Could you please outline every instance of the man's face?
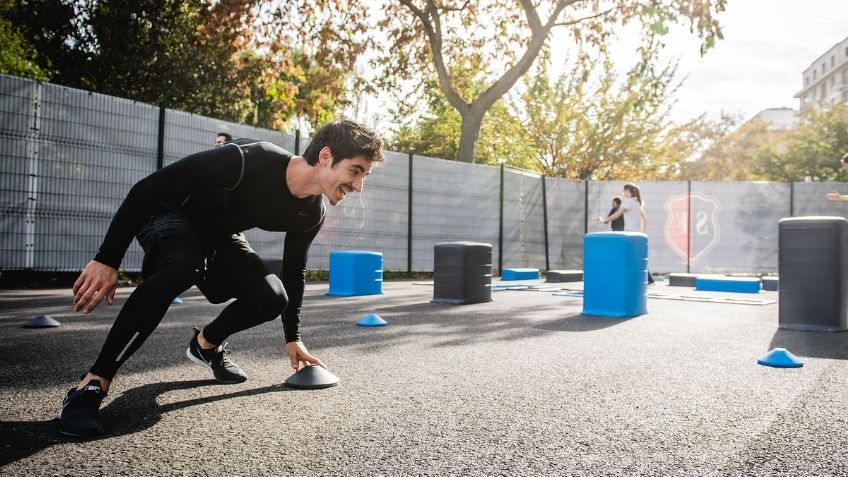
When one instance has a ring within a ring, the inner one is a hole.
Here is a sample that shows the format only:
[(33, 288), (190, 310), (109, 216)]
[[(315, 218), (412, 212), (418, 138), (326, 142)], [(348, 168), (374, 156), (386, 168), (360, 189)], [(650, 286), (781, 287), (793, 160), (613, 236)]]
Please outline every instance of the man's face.
[(214, 143), (214, 147), (218, 147), (222, 145), (226, 142), (226, 137), (221, 135), (217, 136), (216, 137)]
[[(320, 154), (318, 167), (321, 167), (319, 178), (323, 194), (327, 196), (331, 205), (338, 205), (351, 191), (362, 192), (364, 186), (365, 178), (372, 172), (372, 165), (362, 156), (357, 156), (339, 161), (336, 165), (332, 166), (332, 157), (329, 153), (329, 149), (325, 148)], [(324, 155), (325, 149), (328, 153)]]

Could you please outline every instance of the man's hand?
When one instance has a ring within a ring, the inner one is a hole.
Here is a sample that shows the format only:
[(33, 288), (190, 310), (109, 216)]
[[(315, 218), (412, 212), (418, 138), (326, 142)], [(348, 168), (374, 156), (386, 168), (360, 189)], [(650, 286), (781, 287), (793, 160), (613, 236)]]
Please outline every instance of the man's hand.
[(841, 201), (843, 200), (843, 196), (837, 192), (830, 192), (826, 194), (826, 196), (827, 200), (832, 201)]
[(101, 301), (105, 298), (110, 305), (112, 304), (118, 283), (118, 271), (111, 267), (92, 260), (86, 266), (79, 277), (73, 285), (74, 301), (74, 308), (76, 312), (82, 311), (87, 315), (96, 308)]
[(320, 360), (309, 354), (309, 353), (301, 341), (297, 341), (286, 343), (286, 351), (289, 357), (291, 363), (291, 367), (296, 371), (299, 371), (302, 363), (304, 367), (312, 364), (327, 368)]

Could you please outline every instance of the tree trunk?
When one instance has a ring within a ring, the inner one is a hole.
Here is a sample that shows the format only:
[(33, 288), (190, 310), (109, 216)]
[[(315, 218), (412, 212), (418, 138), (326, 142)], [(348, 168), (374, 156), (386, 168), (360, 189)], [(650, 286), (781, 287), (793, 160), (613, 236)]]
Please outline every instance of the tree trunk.
[(483, 114), (472, 112), (466, 112), (462, 117), (461, 133), (458, 154), (457, 152), (456, 161), (470, 163), (475, 163), (475, 157), (476, 145), (482, 122)]

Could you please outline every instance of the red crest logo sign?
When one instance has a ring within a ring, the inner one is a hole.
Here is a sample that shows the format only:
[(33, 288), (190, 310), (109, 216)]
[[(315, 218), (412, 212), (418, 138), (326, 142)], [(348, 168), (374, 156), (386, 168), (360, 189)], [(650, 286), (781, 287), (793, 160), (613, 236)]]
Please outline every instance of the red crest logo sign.
[[(720, 228), (718, 220), (718, 212), (722, 207), (716, 198), (694, 193), (690, 194), (671, 195), (664, 204), (667, 215), (664, 231), (665, 241), (674, 252), (684, 260), (689, 256), (689, 263), (693, 265), (705, 257), (718, 243), (720, 236)], [(690, 196), (692, 219), (690, 224)]]

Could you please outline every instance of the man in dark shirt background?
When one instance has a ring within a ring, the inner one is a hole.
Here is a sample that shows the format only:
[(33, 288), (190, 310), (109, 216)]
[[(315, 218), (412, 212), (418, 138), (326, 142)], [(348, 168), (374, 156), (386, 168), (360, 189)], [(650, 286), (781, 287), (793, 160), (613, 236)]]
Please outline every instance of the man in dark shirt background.
[[(611, 227), (613, 231), (624, 231), (624, 218), (625, 217), (621, 216), (611, 221)], [(607, 217), (613, 216), (612, 215), (617, 212), (622, 202), (620, 197), (616, 196), (612, 198), (612, 208), (609, 212)]]
[[(384, 160), (381, 139), (372, 131), (352, 121), (334, 121), (318, 130), (302, 156), (295, 156), (271, 143), (239, 139), (184, 158), (151, 174), (134, 185), (117, 211), (96, 256), (87, 265), (73, 286), (75, 311), (89, 314), (104, 299), (111, 305), (118, 283), (118, 268), (134, 236), (145, 251), (142, 269), (143, 282), (134, 290), (118, 314), (97, 359), (77, 387), (67, 392), (60, 416), (60, 430), (68, 435), (93, 437), (105, 433), (98, 409), (119, 367), (140, 347), (160, 322), (174, 298), (195, 284), (211, 303), (223, 303), (234, 298), (208, 326), (194, 330), (186, 353), (188, 358), (210, 370), (218, 382), (237, 383), (247, 380), (247, 374), (226, 355), (225, 340), (231, 335), (282, 316), (288, 357), (294, 371), (311, 364), (323, 366), (320, 360), (310, 354), (300, 340), (299, 325), (308, 249), (323, 224), (326, 210), (323, 197), (336, 206), (350, 192), (360, 192), (373, 164)], [(252, 249), (241, 232), (254, 228), (286, 232), (281, 280)]]

